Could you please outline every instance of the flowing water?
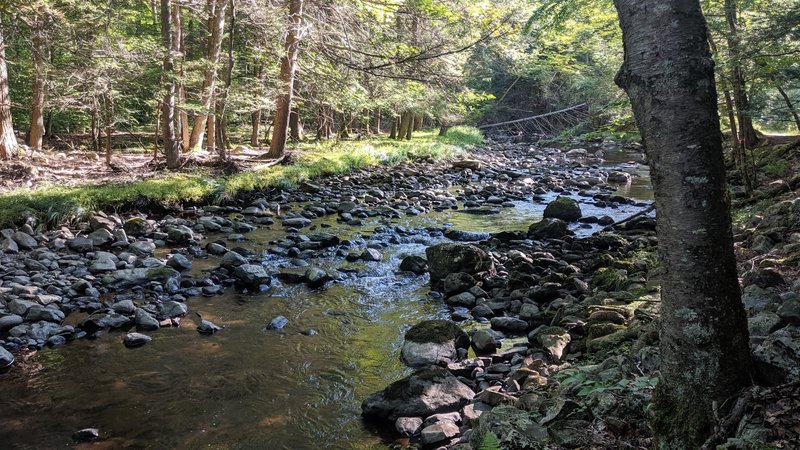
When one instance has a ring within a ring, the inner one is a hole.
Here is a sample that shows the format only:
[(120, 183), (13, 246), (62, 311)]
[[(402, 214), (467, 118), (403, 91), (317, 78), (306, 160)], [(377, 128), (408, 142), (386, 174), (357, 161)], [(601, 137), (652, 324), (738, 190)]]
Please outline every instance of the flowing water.
[[(393, 273), (403, 256), (424, 253), (425, 246), (442, 239), (422, 234), (414, 243), (386, 247), (383, 262), (345, 264), (344, 279), (319, 292), (300, 286), (275, 286), (264, 294), (241, 294), (232, 289), (217, 297), (188, 299), (190, 314), (178, 327), (148, 333), (154, 340), (141, 348), (129, 349), (122, 345), (123, 332), (109, 332), (96, 339), (76, 341), (57, 349), (46, 349), (20, 359), (12, 371), (0, 377), (0, 449), (46, 449), (73, 446), (70, 435), (79, 428), (98, 427), (104, 439), (91, 448), (165, 448), (270, 449), (373, 448), (381, 444), (383, 431), (364, 423), (360, 417), (360, 400), (407, 373), (398, 358), (404, 330), (420, 320), (449, 317), (443, 302), (428, 296), (427, 277), (407, 278)], [(468, 231), (522, 230), (542, 216), (544, 203), (516, 202), (514, 208), (504, 208), (498, 215), (478, 216), (451, 211), (428, 214), (395, 222), (410, 228), (451, 223), (458, 229)], [(618, 160), (609, 158), (607, 165), (641, 173), (622, 194), (642, 200), (650, 199), (648, 179), (622, 155)], [(375, 221), (357, 229), (335, 223), (330, 217), (316, 221), (331, 226), (326, 231), (345, 237), (362, 237), (368, 240)], [(249, 234), (245, 247), (260, 251), (284, 232), (276, 229), (261, 229)], [(603, 210), (582, 202), (583, 215), (607, 215), (621, 220), (642, 208), (630, 206)], [(194, 312), (226, 328), (213, 336), (201, 336), (194, 330), (197, 322)], [(286, 316), (290, 323), (281, 331), (265, 331), (265, 325), (276, 315)], [(218, 259), (195, 260), (195, 274), (216, 266)], [(332, 270), (342, 267), (340, 261), (322, 261), (318, 266)], [(309, 336), (300, 333), (310, 328), (320, 333)], [(75, 324), (81, 316), (73, 315), (67, 321)], [(579, 229), (585, 235), (597, 228)]]

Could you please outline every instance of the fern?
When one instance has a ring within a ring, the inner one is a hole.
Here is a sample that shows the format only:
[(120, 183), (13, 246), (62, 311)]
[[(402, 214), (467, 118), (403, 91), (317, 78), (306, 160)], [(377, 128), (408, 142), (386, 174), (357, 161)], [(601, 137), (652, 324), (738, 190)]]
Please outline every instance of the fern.
[(501, 450), (499, 438), (492, 432), (490, 431), (485, 434), (481, 443), (477, 450)]

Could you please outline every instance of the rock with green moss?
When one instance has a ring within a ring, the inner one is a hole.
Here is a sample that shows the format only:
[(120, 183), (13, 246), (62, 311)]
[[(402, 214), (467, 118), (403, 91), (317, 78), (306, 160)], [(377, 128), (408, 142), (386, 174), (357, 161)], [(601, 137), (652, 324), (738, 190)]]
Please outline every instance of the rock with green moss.
[(473, 391), (444, 368), (436, 367), (429, 367), (415, 371), (409, 376), (393, 383), (382, 391), (371, 394), (361, 403), (362, 413), (366, 418), (395, 420), (399, 417), (426, 417), (439, 413), (458, 411), (472, 400), (475, 395)]
[(128, 235), (133, 236), (139, 236), (151, 233), (153, 229), (152, 225), (148, 221), (141, 217), (135, 216), (125, 221), (123, 228)]
[(549, 440), (548, 432), (546, 428), (534, 421), (530, 413), (510, 406), (499, 406), (481, 415), (479, 421), (479, 425), (474, 429), (470, 438), (470, 442), (473, 448), (480, 448), (486, 435), (492, 435), (497, 439), (491, 439), (499, 449), (508, 450), (528, 450), (545, 449)]
[(559, 196), (547, 205), (543, 214), (543, 218), (553, 218), (562, 220), (568, 222), (572, 222), (576, 221), (582, 217), (582, 213), (578, 202), (572, 198)]
[(455, 323), (444, 320), (429, 320), (418, 323), (405, 334), (405, 341), (401, 351), (401, 359), (408, 367), (420, 367), (428, 365), (441, 365), (456, 362), (459, 358), (459, 349), (466, 349), (470, 343), (469, 336)]
[(426, 248), (426, 255), (428, 263), (428, 268), (432, 281), (437, 281), (442, 280), (448, 275), (452, 273), (462, 272), (471, 275), (486, 272), (490, 273), (494, 271), (494, 265), (491, 258), (488, 253), (476, 246), (467, 244), (443, 243)]

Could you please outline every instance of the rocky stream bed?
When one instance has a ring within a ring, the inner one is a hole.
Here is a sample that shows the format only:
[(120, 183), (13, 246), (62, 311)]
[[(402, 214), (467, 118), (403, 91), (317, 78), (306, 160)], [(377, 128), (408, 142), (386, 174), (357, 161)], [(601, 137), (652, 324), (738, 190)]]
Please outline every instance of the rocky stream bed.
[[(53, 448), (92, 442), (112, 448), (369, 448), (378, 444), (457, 448), (644, 448), (649, 444), (646, 410), (658, 371), (657, 324), (659, 300), (654, 219), (646, 214), (615, 226), (621, 220), (648, 208), (650, 195), (639, 152), (609, 143), (579, 144), (563, 149), (498, 142), (464, 159), (449, 162), (421, 161), (303, 182), (296, 190), (261, 192), (223, 206), (207, 205), (163, 215), (93, 213), (76, 227), (35, 233), (33, 224), (0, 232), (0, 368), (0, 396), (8, 406), (0, 412), (0, 441), (12, 448)], [(766, 264), (747, 271), (743, 281), (754, 349), (761, 373), (775, 385), (799, 379), (800, 286)], [(773, 247), (798, 245), (798, 201), (785, 205), (783, 234), (769, 234)], [(743, 431), (764, 434), (765, 427), (752, 425)]]

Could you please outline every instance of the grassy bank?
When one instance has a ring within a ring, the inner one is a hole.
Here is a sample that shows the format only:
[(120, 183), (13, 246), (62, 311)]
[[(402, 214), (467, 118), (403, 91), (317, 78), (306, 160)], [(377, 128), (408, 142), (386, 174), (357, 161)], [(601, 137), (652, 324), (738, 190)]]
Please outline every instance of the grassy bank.
[(292, 164), (263, 167), (225, 177), (212, 177), (206, 172), (172, 174), (166, 173), (161, 177), (128, 184), (113, 184), (72, 187), (51, 186), (32, 190), (21, 189), (0, 197), (0, 227), (7, 227), (31, 217), (52, 226), (71, 220), (93, 210), (112, 211), (127, 208), (157, 204), (170, 205), (185, 203), (219, 203), (245, 192), (273, 187), (291, 188), (301, 181), (310, 180), (323, 175), (343, 173), (357, 169), (380, 164), (390, 165), (425, 157), (444, 159), (482, 144), (482, 136), (478, 130), (468, 127), (454, 127), (443, 137), (432, 131), (419, 133), (410, 141), (395, 141), (384, 137), (350, 141), (301, 144), (291, 150), (296, 154)]

